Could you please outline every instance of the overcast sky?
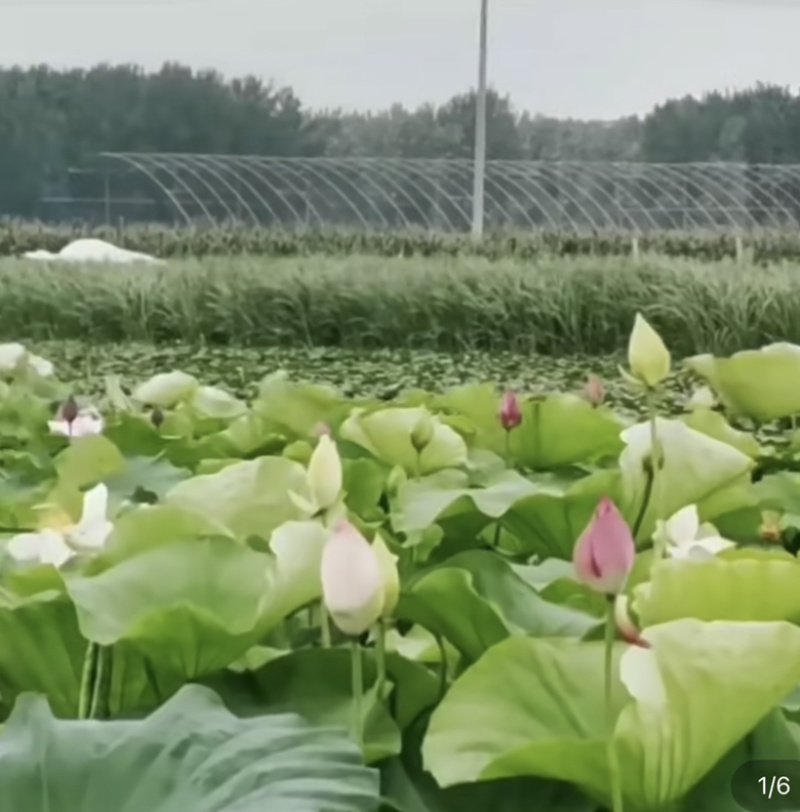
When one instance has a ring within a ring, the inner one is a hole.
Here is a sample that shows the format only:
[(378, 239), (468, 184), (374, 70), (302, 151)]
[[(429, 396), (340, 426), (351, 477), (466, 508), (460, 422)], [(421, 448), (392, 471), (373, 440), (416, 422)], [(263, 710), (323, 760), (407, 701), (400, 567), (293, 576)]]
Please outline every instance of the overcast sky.
[[(48, 63), (59, 67), (88, 66), (101, 61), (134, 62), (156, 69), (165, 60), (180, 61), (196, 67), (214, 67), (229, 75), (251, 73), (292, 86), (307, 106), (380, 109), (395, 101), (414, 106), (427, 101), (438, 103), (476, 83), (479, 0), (0, 0), (0, 58), (3, 64)], [(748, 86), (760, 80), (794, 86), (800, 82), (800, 0), (490, 0), (489, 79), (499, 90), (510, 93), (518, 109), (562, 117), (607, 118), (645, 112), (664, 99), (707, 90)]]

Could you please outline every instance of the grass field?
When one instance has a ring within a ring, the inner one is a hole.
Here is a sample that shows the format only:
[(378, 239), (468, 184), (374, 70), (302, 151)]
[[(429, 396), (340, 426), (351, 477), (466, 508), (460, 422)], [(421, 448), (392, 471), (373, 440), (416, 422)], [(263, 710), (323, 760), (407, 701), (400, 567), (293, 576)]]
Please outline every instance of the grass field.
[(389, 259), (353, 255), (349, 258), (319, 257), (281, 259), (231, 258), (177, 261), (164, 268), (62, 267), (10, 260), (0, 261), (0, 338), (7, 340), (79, 339), (92, 342), (176, 342), (243, 347), (286, 347), (363, 349), (415, 349), (449, 352), (475, 351), (604, 356), (624, 348), (636, 311), (641, 311), (661, 333), (677, 358), (701, 352), (727, 353), (781, 339), (800, 343), (800, 265), (780, 264), (765, 268), (729, 262), (707, 263), (665, 259), (548, 259), (492, 262), (477, 258)]

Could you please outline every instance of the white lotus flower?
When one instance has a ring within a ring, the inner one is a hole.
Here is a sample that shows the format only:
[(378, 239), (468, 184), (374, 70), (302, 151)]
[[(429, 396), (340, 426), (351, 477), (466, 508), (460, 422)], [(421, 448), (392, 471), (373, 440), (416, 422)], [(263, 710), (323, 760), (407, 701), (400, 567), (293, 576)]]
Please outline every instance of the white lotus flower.
[(12, 373), (26, 364), (34, 370), (36, 374), (43, 378), (52, 376), (55, 368), (51, 362), (26, 350), (22, 344), (16, 342), (0, 344), (0, 373)]
[(341, 519), (323, 550), (320, 573), (324, 604), (334, 623), (345, 634), (357, 636), (368, 630), (380, 617), (384, 607), (384, 580), (377, 552), (350, 522)]
[(51, 434), (66, 436), (72, 439), (93, 435), (101, 434), (104, 428), (104, 422), (102, 416), (94, 409), (82, 409), (72, 422), (62, 418), (52, 421), (48, 421), (48, 426)]
[(108, 489), (103, 483), (84, 494), (83, 508), (80, 520), (75, 525), (63, 520), (49, 522), (38, 532), (20, 534), (10, 539), (6, 548), (9, 555), (19, 561), (48, 564), (58, 568), (79, 553), (89, 553), (101, 550), (114, 527), (107, 517)]
[(656, 535), (666, 540), (668, 554), (674, 558), (709, 558), (727, 549), (735, 547), (734, 543), (720, 537), (714, 528), (709, 525), (701, 527), (696, 505), (691, 505), (682, 509), (665, 522), (658, 521)]

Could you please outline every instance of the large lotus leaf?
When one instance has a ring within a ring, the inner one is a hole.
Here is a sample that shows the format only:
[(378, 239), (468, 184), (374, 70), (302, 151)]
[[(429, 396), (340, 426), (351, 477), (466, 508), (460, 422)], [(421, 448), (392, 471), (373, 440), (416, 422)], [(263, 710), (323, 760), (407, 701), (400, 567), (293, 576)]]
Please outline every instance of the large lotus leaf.
[(232, 457), (249, 458), (276, 453), (285, 445), (285, 437), (277, 432), (268, 417), (258, 412), (249, 412), (236, 419), (222, 430), (204, 437), (197, 443), (196, 449), (203, 459)]
[(694, 409), (688, 414), (681, 417), (681, 421), (694, 430), (732, 446), (753, 459), (757, 458), (760, 452), (760, 444), (752, 434), (734, 429), (721, 413), (706, 408)]
[(482, 488), (470, 487), (468, 473), (454, 470), (443, 470), (419, 480), (408, 480), (402, 484), (392, 506), (392, 525), (396, 532), (409, 533), (424, 530), (439, 519), (456, 513), (477, 512), (490, 519), (496, 519), (504, 515), (512, 504), (541, 490), (548, 491), (547, 486), (539, 486), (512, 470), (505, 470), (496, 475)]
[(87, 643), (80, 633), (74, 607), (65, 594), (57, 589), (50, 589), (23, 597), (4, 589), (0, 593), (0, 700), (5, 714), (18, 695), (27, 691), (33, 691), (46, 695), (57, 716), (70, 717), (77, 713), (83, 664)]
[(648, 626), (682, 618), (696, 618), (700, 620), (753, 621), (789, 621), (800, 624), (800, 561), (783, 551), (765, 551), (751, 549), (731, 552), (708, 559), (670, 559), (659, 562), (653, 570), (651, 580), (638, 586), (634, 591), (634, 607), (642, 625)]
[(737, 353), (728, 358), (717, 358), (708, 354), (695, 356), (685, 362), (689, 369), (704, 379), (714, 390), (725, 407), (731, 412), (764, 422), (800, 413), (800, 346), (783, 342), (770, 344), (758, 350), (749, 350)]
[(224, 390), (217, 387), (207, 386), (200, 386), (193, 391), (187, 405), (190, 411), (199, 418), (205, 420), (219, 420), (230, 421), (247, 414), (247, 405), (243, 402)]
[(132, 398), (140, 403), (165, 408), (171, 408), (190, 397), (199, 386), (197, 379), (192, 376), (180, 371), (156, 374), (147, 381), (137, 386), (132, 394)]
[(76, 574), (67, 576), (67, 588), (75, 604), (82, 633), (87, 638), (106, 646), (124, 639), (167, 670), (190, 679), (226, 666), (242, 655), (260, 637), (288, 615), (320, 596), (319, 567), (326, 531), (312, 523), (290, 523), (273, 534), (270, 553), (260, 553), (227, 538), (189, 539), (148, 550), (94, 576)]
[(538, 636), (581, 636), (597, 624), (596, 619), (581, 612), (549, 603), (515, 573), (511, 565), (495, 554), (487, 551), (469, 551), (453, 557), (441, 565), (418, 576), (403, 591), (395, 614), (399, 618), (412, 621), (447, 640), (469, 660), (476, 660), (489, 648), (512, 634), (530, 634)]
[(169, 492), (165, 502), (205, 516), (221, 524), (239, 538), (255, 535), (267, 537), (271, 531), (285, 522), (303, 518), (301, 511), (296, 507), (289, 495), (290, 490), (307, 497), (305, 469), (297, 463), (281, 457), (266, 457), (244, 462), (229, 466), (214, 474), (194, 477), (178, 485)]
[(357, 750), (340, 731), (311, 726), (293, 713), (242, 720), (232, 715), (212, 692), (200, 686), (189, 686), (144, 721), (110, 721), (101, 724), (83, 721), (56, 721), (42, 698), (22, 697), (0, 739), (0, 792), (5, 810), (32, 812), (262, 812), (372, 812), (378, 805), (379, 786), (377, 773), (361, 765)]
[(658, 473), (656, 487), (650, 493), (645, 462), (650, 457), (652, 449), (650, 424), (645, 421), (625, 430), (622, 435), (627, 446), (620, 457), (624, 495), (624, 508), (627, 516), (640, 508), (648, 493), (650, 498), (641, 522), (637, 540), (649, 538), (654, 531), (656, 518), (668, 518), (687, 505), (695, 504), (736, 481), (753, 468), (754, 461), (735, 448), (690, 428), (680, 421), (658, 418), (656, 424), (658, 441), (664, 450), (663, 465)]
[[(626, 657), (626, 689), (616, 676), (611, 692), (616, 721), (614, 736), (623, 766), (621, 781), (626, 811), (645, 812), (662, 811), (684, 795), (795, 686), (800, 665), (800, 629), (787, 623), (736, 623), (683, 620), (647, 629), (651, 650), (616, 644), (613, 673), (618, 674), (622, 652)], [(572, 782), (608, 806), (610, 790), (606, 753), (603, 673), (604, 643), (512, 637), (491, 649), (458, 680), (432, 716), (423, 749), (424, 762), (441, 786), (527, 774)], [(770, 662), (769, 678), (752, 664)]]
[(158, 505), (154, 506), (140, 506), (123, 514), (115, 521), (113, 530), (102, 552), (97, 555), (90, 564), (91, 572), (98, 572), (124, 560), (141, 554), (151, 549), (162, 547), (173, 542), (191, 539), (201, 536), (225, 536), (225, 528), (208, 517), (182, 509), (172, 505)]
[[(225, 672), (210, 677), (206, 683), (218, 693), (229, 708), (241, 716), (293, 712), (316, 724), (351, 729), (354, 713), (351, 668), (351, 653), (348, 648), (298, 650), (274, 659), (259, 669), (240, 674)], [(365, 761), (371, 763), (399, 753), (401, 742), (400, 730), (393, 720), (381, 698), (376, 697), (375, 689), (376, 670), (372, 660), (365, 652), (362, 656), (365, 694), (362, 706)]]
[(266, 377), (260, 384), (258, 397), (253, 404), (253, 408), (267, 419), (272, 430), (290, 437), (306, 438), (312, 435), (319, 424), (324, 423), (334, 430), (346, 419), (352, 405), (342, 394), (329, 387), (304, 383), (291, 382), (283, 371)]
[(125, 459), (122, 468), (105, 480), (112, 502), (122, 502), (128, 500), (151, 503), (162, 500), (173, 487), (189, 478), (191, 474), (189, 470), (175, 466), (161, 455), (160, 457), (130, 457)]
[(458, 467), (467, 462), (467, 447), (461, 436), (451, 428), (440, 421), (438, 417), (431, 417), (434, 427), (433, 439), (419, 456), (411, 444), (411, 433), (424, 411), (420, 408), (385, 408), (370, 412), (355, 408), (350, 416), (342, 425), (340, 431), (341, 437), (363, 448), (385, 464), (401, 466), (408, 474), (428, 474), (442, 469)]
[(533, 809), (549, 812), (597, 812), (597, 805), (571, 785), (550, 780), (524, 777), (464, 784), (441, 789), (430, 776), (415, 765), (409, 765), (396, 758), (381, 764), (382, 792), (392, 809), (401, 812), (529, 812)]
[(75, 439), (55, 460), (56, 469), (60, 480), (72, 488), (79, 489), (101, 482), (112, 475), (118, 473), (124, 466), (125, 460), (118, 448), (103, 435), (93, 435)]
[[(605, 409), (596, 409), (584, 399), (571, 394), (559, 394), (540, 399), (522, 401), (522, 424), (510, 434), (510, 450), (514, 461), (531, 468), (541, 469), (565, 466), (607, 456), (617, 456), (623, 447), (619, 437), (622, 425), (614, 414)], [(500, 397), (492, 384), (469, 384), (451, 390), (435, 400), (436, 406), (469, 418), (476, 431), (476, 443), (501, 455), (506, 454), (506, 433), (498, 419)]]
[[(514, 503), (503, 517), (503, 527), (515, 537), (514, 553), (536, 555), (542, 558), (555, 557), (570, 561), (575, 542), (591, 518), (601, 496), (607, 496), (622, 505), (621, 492), (622, 484), (619, 471), (611, 470), (598, 472), (578, 480), (567, 480), (551, 474), (543, 474), (536, 477), (537, 492)], [(632, 522), (635, 516), (625, 516)]]
[[(735, 774), (743, 764), (754, 761), (781, 762), (800, 760), (800, 728), (794, 723), (788, 722), (780, 709), (776, 708), (727, 754), (685, 797), (681, 804), (683, 808), (692, 812), (742, 812), (742, 806), (736, 803), (731, 792), (732, 782)], [(744, 808), (755, 809), (764, 808), (765, 800), (758, 784), (754, 782), (749, 788), (749, 805)], [(773, 810), (781, 809), (774, 800), (766, 805)], [(785, 811), (794, 807), (788, 805), (782, 807)]]

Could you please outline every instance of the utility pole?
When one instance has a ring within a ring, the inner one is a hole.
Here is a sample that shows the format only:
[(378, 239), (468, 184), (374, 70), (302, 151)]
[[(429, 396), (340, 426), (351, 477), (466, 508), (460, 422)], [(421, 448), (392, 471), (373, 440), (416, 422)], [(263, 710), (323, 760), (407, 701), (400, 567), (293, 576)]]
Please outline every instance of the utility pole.
[(486, 123), (487, 67), (488, 0), (481, 0), (479, 69), (478, 86), (476, 100), (476, 117), (474, 153), (474, 172), (472, 218), (472, 238), (476, 241), (480, 241), (483, 235), (484, 215), (484, 197), (486, 154)]

